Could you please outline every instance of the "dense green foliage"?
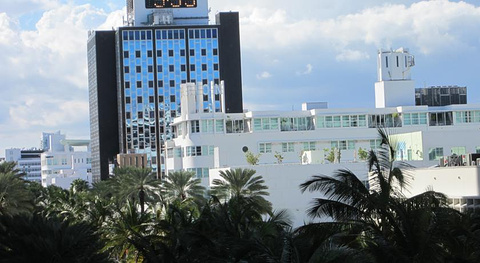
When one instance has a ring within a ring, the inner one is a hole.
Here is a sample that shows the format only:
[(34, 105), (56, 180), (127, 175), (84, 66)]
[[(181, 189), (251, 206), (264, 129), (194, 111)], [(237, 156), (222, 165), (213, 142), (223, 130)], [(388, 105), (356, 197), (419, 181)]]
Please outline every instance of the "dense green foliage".
[(326, 217), (332, 218), (334, 222), (313, 224), (302, 227), (297, 231), (311, 235), (312, 240), (320, 239), (319, 243), (328, 240), (330, 245), (361, 257), (368, 262), (479, 262), (480, 236), (478, 216), (462, 214), (448, 207), (446, 198), (443, 194), (431, 191), (409, 198), (403, 197), (401, 189), (409, 185), (409, 165), (396, 161), (396, 142), (392, 141), (384, 130), (379, 130), (382, 143), (379, 149), (370, 151), (367, 159), (370, 177), (370, 189), (349, 170), (339, 170), (332, 176), (315, 176), (300, 186), (303, 191), (321, 192), (323, 196), (314, 200), (308, 212), (313, 218)]
[(381, 130), (382, 148), (368, 153), (368, 164), (371, 176), (370, 189), (349, 170), (339, 170), (332, 176), (315, 176), (300, 186), (301, 190), (318, 192), (319, 198), (314, 199), (307, 213), (313, 218), (332, 218), (328, 222), (312, 223), (293, 230), (287, 211), (272, 211), (272, 204), (265, 199), (269, 194), (263, 178), (250, 169), (234, 169), (221, 172), (220, 179), (212, 181), (213, 187), (208, 193), (191, 172), (174, 172), (160, 182), (149, 169), (127, 168), (116, 169), (114, 178), (90, 186), (85, 182), (77, 179), (68, 191), (52, 186), (44, 188), (37, 184), (24, 182), (12, 164), (0, 166), (0, 262), (220, 262), (276, 262), (280, 263), (325, 262), (359, 263), (366, 262), (480, 262), (480, 214), (463, 214), (447, 207), (445, 195), (429, 192), (410, 198), (402, 196), (400, 189), (409, 184), (408, 166), (396, 161), (395, 143)]

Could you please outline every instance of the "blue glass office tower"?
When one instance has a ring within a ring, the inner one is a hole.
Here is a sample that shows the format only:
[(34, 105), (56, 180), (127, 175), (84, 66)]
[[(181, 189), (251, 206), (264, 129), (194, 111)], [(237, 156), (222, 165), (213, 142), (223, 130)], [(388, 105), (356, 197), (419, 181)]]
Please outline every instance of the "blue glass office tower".
[[(201, 22), (203, 18), (189, 24), (188, 18), (182, 15), (183, 23), (164, 23), (160, 25), (139, 26), (139, 21), (117, 29), (115, 42), (116, 56), (115, 60), (117, 81), (117, 111), (109, 110), (109, 119), (118, 121), (118, 127), (109, 127), (118, 129), (119, 153), (135, 153), (146, 154), (148, 165), (157, 171), (161, 171), (163, 143), (174, 135), (169, 125), (181, 110), (180, 99), (180, 84), (185, 83), (203, 83), (206, 95), (212, 81), (216, 84), (225, 81), (225, 103), (226, 111), (232, 113), (243, 112), (240, 53), (239, 22), (238, 12), (217, 13), (215, 25)], [(91, 137), (102, 135), (102, 127)], [(219, 98), (216, 98), (216, 108), (220, 109)], [(92, 156), (102, 156), (102, 152), (96, 155), (92, 152)], [(207, 104), (211, 99), (204, 98)], [(97, 30), (96, 35), (103, 33)], [(154, 18), (149, 18), (150, 24)], [(102, 91), (102, 86), (96, 88)], [(211, 106), (205, 104), (205, 109)]]

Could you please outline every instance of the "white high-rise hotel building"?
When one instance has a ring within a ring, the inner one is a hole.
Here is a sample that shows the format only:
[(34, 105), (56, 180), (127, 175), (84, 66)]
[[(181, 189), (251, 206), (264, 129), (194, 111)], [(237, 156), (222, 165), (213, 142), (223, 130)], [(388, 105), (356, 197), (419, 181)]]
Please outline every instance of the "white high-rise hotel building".
[[(218, 178), (218, 170), (234, 167), (251, 167), (266, 179), (271, 194), (269, 198), (277, 209), (284, 208), (294, 209), (296, 224), (301, 224), (302, 220), (307, 220), (304, 212), (312, 196), (299, 194), (298, 185), (314, 174), (332, 174), (336, 169), (349, 168), (363, 180), (368, 181), (367, 167), (360, 154), (364, 150), (375, 149), (380, 144), (377, 128), (383, 127), (396, 136), (398, 143), (398, 158), (420, 168), (438, 165), (440, 159), (451, 154), (467, 155), (463, 161), (470, 164), (473, 160), (468, 160), (468, 153), (480, 153), (480, 142), (477, 138), (480, 127), (480, 105), (459, 104), (436, 107), (415, 105), (415, 84), (411, 77), (411, 70), (414, 65), (414, 57), (405, 49), (378, 51), (378, 80), (375, 84), (375, 98), (376, 108), (362, 108), (328, 109), (325, 103), (305, 104), (302, 111), (252, 111), (230, 114), (226, 113), (223, 107), (205, 112), (202, 89), (194, 84), (183, 84), (181, 94), (181, 116), (173, 122), (175, 138), (166, 142), (165, 146), (167, 154), (166, 171), (183, 170), (193, 170), (207, 187), (214, 178)], [(472, 181), (466, 184), (474, 187), (461, 196), (480, 196), (478, 183), (473, 183), (480, 178), (477, 169), (473, 173)], [(245, 156), (246, 151), (261, 155), (257, 166), (249, 166)], [(455, 86), (440, 88), (443, 92), (457, 96), (461, 88)], [(222, 106), (224, 100), (223, 89), (212, 88), (210, 92), (220, 98)], [(424, 182), (411, 191), (415, 192), (434, 184)], [(337, 149), (334, 160), (327, 158), (333, 148)], [(452, 185), (456, 189), (455, 196), (462, 192)]]

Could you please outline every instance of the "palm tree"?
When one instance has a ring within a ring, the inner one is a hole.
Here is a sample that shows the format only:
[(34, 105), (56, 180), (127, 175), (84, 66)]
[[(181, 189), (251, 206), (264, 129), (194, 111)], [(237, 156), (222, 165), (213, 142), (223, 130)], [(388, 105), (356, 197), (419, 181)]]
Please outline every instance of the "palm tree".
[[(419, 262), (445, 256), (446, 249), (442, 247), (444, 237), (439, 229), (444, 227), (436, 223), (438, 216), (451, 213), (451, 209), (447, 208), (445, 198), (441, 193), (429, 192), (407, 199), (402, 194), (401, 190), (408, 185), (408, 165), (396, 161), (396, 143), (392, 141), (384, 130), (379, 130), (379, 134), (382, 141), (381, 148), (376, 151), (369, 151), (368, 165), (371, 189), (367, 188), (363, 182), (349, 170), (339, 170), (332, 176), (315, 176), (300, 186), (302, 191), (320, 191), (325, 197), (315, 198), (308, 213), (312, 218), (328, 217), (333, 219), (334, 223), (322, 223), (313, 225), (321, 225), (330, 224), (330, 228), (339, 230), (331, 233), (330, 238), (338, 237), (338, 233), (344, 233), (342, 238), (337, 238), (338, 244), (351, 246), (368, 252), (376, 258), (377, 262)], [(310, 230), (313, 226), (306, 226)]]
[(116, 168), (114, 172), (115, 174), (111, 182), (112, 188), (118, 191), (118, 196), (121, 201), (130, 200), (134, 200), (138, 197), (141, 212), (144, 213), (145, 209), (145, 202), (154, 202), (160, 199), (160, 182), (150, 168), (124, 167), (126, 168)]
[(224, 180), (214, 179), (213, 182), (212, 193), (222, 199), (250, 199), (249, 203), (257, 208), (262, 213), (271, 213), (272, 204), (263, 197), (270, 195), (266, 190), (269, 188), (264, 184), (265, 182), (262, 178), (262, 176), (254, 176), (257, 171), (250, 169), (244, 169), (238, 168), (220, 172), (220, 177)]
[(33, 197), (32, 193), (27, 190), (27, 184), (24, 180), (13, 173), (9, 172), (10, 173), (0, 173), (0, 215), (17, 215), (23, 213), (28, 213), (32, 211), (33, 207)]
[(102, 252), (103, 244), (94, 228), (85, 223), (74, 224), (68, 221), (61, 221), (55, 218), (45, 218), (36, 214), (32, 215), (16, 215), (12, 217), (0, 216), (0, 262), (80, 262), (109, 262), (107, 255)]
[(0, 173), (5, 173), (3, 174), (9, 173), (13, 174), (17, 176), (24, 176), (25, 174), (17, 168), (16, 169), (17, 163), (15, 162), (4, 162), (0, 163)]
[(169, 247), (164, 242), (164, 233), (160, 232), (154, 220), (154, 215), (147, 212), (143, 213), (139, 213), (137, 207), (133, 202), (127, 201), (125, 205), (108, 218), (102, 230), (106, 243), (105, 250), (110, 252), (111, 257), (117, 260), (126, 259), (131, 263), (135, 258), (137, 263), (140, 258), (145, 262), (173, 262)]
[(382, 146), (376, 151), (370, 150), (368, 161), (370, 177), (371, 192), (366, 186), (355, 174), (348, 170), (342, 169), (338, 171), (332, 176), (316, 176), (299, 186), (302, 192), (309, 191), (321, 191), (325, 196), (325, 198), (316, 198), (312, 206), (308, 211), (309, 215), (313, 217), (329, 216), (338, 221), (367, 220), (372, 223), (379, 221), (382, 231), (387, 231), (388, 227), (381, 226), (388, 223), (387, 215), (389, 203), (395, 198), (402, 197), (398, 187), (404, 187), (407, 183), (405, 172), (401, 169), (407, 167), (407, 165), (395, 161), (395, 149), (386, 132), (379, 130), (379, 133), (382, 140)]
[(92, 198), (88, 192), (79, 192), (73, 193), (73, 191), (66, 190), (54, 185), (50, 185), (42, 191), (40, 195), (36, 200), (37, 211), (36, 212), (48, 218), (58, 218), (66, 221), (75, 222), (82, 222), (93, 223), (88, 220), (88, 215), (90, 212), (90, 204), (89, 200)]
[(174, 171), (176, 172), (171, 172), (165, 177), (165, 181), (163, 182), (163, 186), (167, 199), (171, 201), (177, 200), (183, 202), (188, 199), (192, 199), (196, 201), (204, 201), (205, 188), (200, 185), (201, 181), (202, 180), (194, 178), (195, 174), (193, 172), (179, 171)]
[(70, 190), (71, 193), (74, 194), (81, 192), (84, 192), (90, 189), (89, 183), (87, 181), (80, 179), (76, 179), (71, 183)]

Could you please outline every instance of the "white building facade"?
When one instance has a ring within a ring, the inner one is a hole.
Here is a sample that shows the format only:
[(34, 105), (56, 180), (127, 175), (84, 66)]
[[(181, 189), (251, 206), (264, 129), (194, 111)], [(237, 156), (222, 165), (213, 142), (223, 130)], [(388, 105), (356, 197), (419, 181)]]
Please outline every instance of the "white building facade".
[(43, 152), (43, 150), (35, 149), (36, 148), (30, 149), (20, 149), (14, 148), (10, 149), (5, 149), (5, 160), (9, 162), (17, 162), (16, 169), (25, 174), (23, 178), (28, 181), (32, 181), (36, 182), (41, 183), (41, 155)]
[[(222, 107), (205, 112), (204, 106), (204, 98), (220, 97), (221, 104), (224, 105), (223, 86), (212, 86), (209, 90), (193, 84), (183, 84), (181, 92), (181, 116), (173, 122), (175, 138), (165, 143), (166, 152), (165, 167), (166, 171), (187, 170), (194, 171), (208, 187), (220, 170), (232, 167), (249, 167), (254, 169), (265, 178), (271, 194), (269, 199), (276, 209), (287, 208), (294, 211), (296, 225), (306, 220), (304, 214), (311, 196), (302, 197), (297, 186), (315, 174), (331, 174), (342, 167), (356, 172), (362, 181), (368, 182), (367, 167), (364, 158), (364, 152), (378, 147), (380, 143), (377, 128), (384, 128), (395, 137), (399, 151), (397, 158), (420, 168), (425, 168), (437, 165), (442, 157), (453, 154), (460, 155), (480, 152), (480, 141), (478, 137), (480, 126), (480, 105), (452, 105), (440, 107), (415, 106), (415, 95), (414, 82), (411, 78), (410, 68), (414, 66), (414, 58), (405, 48), (394, 51), (379, 51), (378, 81), (375, 85), (376, 95), (376, 108), (328, 109), (325, 102), (309, 110), (284, 112), (280, 111), (253, 111), (227, 115)], [(258, 165), (251, 167), (244, 156), (247, 151), (259, 156)], [(417, 188), (422, 188), (424, 184), (419, 184)], [(304, 109), (310, 108), (305, 104)]]
[[(69, 189), (72, 182), (77, 179), (84, 180), (91, 184), (92, 182), (91, 163), (90, 140), (67, 140), (65, 136), (59, 133), (47, 134), (50, 145), (49, 150), (41, 154), (41, 182), (44, 187), (51, 185), (55, 185), (65, 189)], [(84, 148), (81, 150), (76, 150), (76, 148)]]

